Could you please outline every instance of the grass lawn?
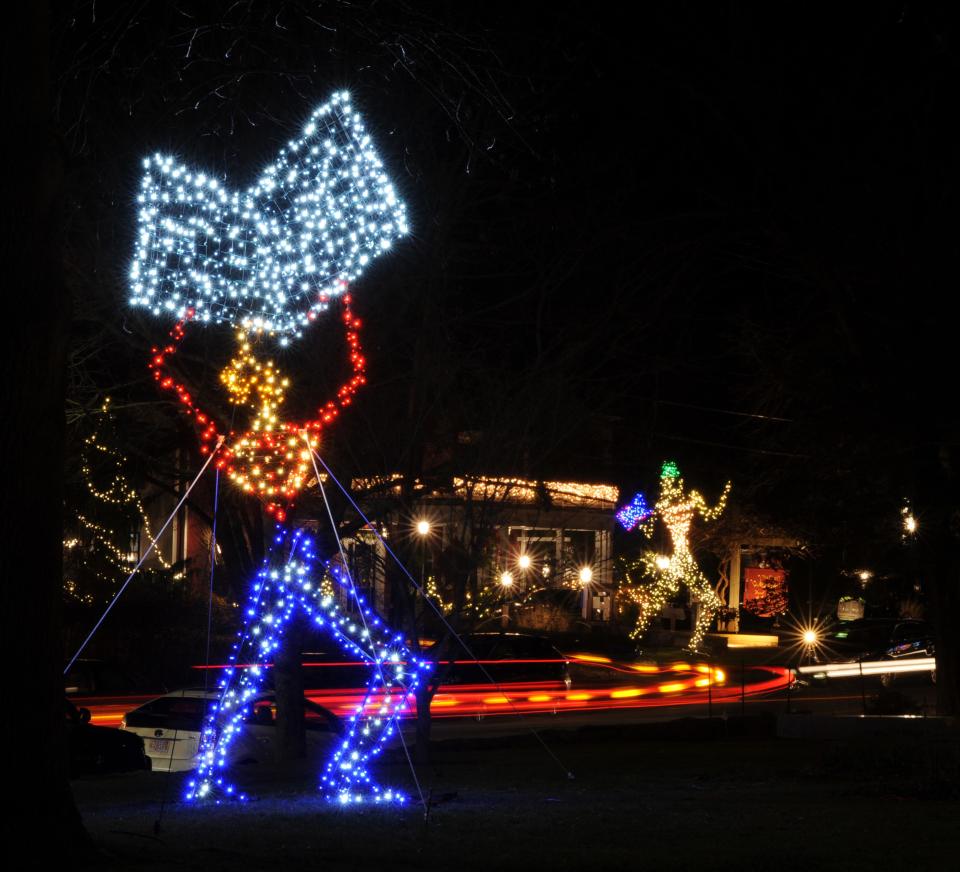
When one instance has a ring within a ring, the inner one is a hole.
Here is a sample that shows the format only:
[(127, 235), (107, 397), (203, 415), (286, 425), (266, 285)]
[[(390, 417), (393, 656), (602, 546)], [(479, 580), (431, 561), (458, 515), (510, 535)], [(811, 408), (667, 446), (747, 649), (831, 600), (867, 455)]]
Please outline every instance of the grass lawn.
[[(153, 835), (166, 777), (159, 773), (76, 782), (74, 788), (88, 827), (105, 852), (102, 869), (484, 869), (758, 869), (805, 870), (950, 869), (960, 857), (960, 789), (957, 742), (892, 741), (849, 744), (821, 741), (777, 740), (757, 721), (747, 735), (731, 720), (729, 729), (715, 721), (715, 737), (681, 722), (671, 732), (689, 737), (671, 740), (669, 724), (651, 731), (628, 726), (543, 734), (562, 767), (531, 737), (438, 743), (432, 766), (419, 772), (425, 793), (434, 801), (427, 821), (418, 802), (407, 808), (337, 808), (319, 798), (312, 789), (313, 777), (307, 770), (249, 766), (243, 774), (258, 799), (246, 804), (194, 808), (167, 804), (158, 835)], [(413, 788), (405, 762), (395, 757), (377, 767), (383, 783)], [(176, 783), (169, 783), (169, 796), (177, 796)]]

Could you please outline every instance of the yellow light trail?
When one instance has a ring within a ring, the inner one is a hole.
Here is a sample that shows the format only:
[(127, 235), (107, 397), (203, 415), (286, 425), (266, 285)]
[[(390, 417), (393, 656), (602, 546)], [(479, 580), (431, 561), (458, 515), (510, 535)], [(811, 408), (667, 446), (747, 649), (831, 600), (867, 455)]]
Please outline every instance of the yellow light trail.
[(613, 661), (609, 658), (595, 655), (583, 654), (578, 653), (569, 655), (573, 659), (587, 662), (604, 663), (612, 663)]
[(675, 682), (671, 683), (666, 683), (658, 686), (658, 690), (662, 693), (671, 693), (681, 691), (688, 687), (688, 683), (684, 682)]

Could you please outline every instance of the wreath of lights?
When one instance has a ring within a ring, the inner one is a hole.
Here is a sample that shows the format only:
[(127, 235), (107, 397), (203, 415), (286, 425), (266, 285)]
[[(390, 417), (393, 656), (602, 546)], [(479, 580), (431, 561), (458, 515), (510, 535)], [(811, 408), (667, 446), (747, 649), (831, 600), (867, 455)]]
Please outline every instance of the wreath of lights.
[(689, 533), (695, 515), (700, 514), (704, 521), (713, 521), (724, 511), (731, 487), (730, 481), (726, 484), (716, 505), (710, 508), (697, 490), (685, 492), (684, 483), (676, 463), (668, 461), (661, 466), (660, 493), (654, 508), (641, 513), (640, 507), (647, 508), (641, 493), (616, 514), (618, 519), (627, 531), (639, 528), (649, 537), (659, 516), (670, 534), (672, 555), (644, 554), (632, 569), (639, 569), (644, 577), (651, 580), (644, 584), (636, 582), (628, 569), (626, 594), (639, 606), (639, 614), (630, 638), (639, 639), (644, 635), (654, 619), (684, 584), (699, 603), (696, 621), (690, 640), (690, 649), (698, 650), (708, 627), (723, 603), (700, 569), (690, 548)]
[[(243, 626), (203, 732), (199, 768), (185, 791), (188, 800), (244, 796), (225, 778), (229, 747), (240, 731), (264, 676), (264, 664), (281, 646), (287, 621), (300, 612), (371, 666), (366, 699), (354, 714), (321, 779), (321, 789), (341, 803), (406, 801), (404, 794), (377, 786), (370, 773), (369, 762), (397, 732), (397, 716), (407, 708), (427, 664), (413, 659), (400, 638), (385, 628), (356, 590), (346, 568), (319, 559), (309, 538), (281, 526), (299, 491), (308, 483), (321, 430), (332, 424), (365, 382), (366, 361), (360, 343), (361, 320), (353, 314), (349, 284), (408, 231), (405, 205), (397, 195), (346, 91), (336, 93), (311, 115), (300, 136), (287, 144), (254, 185), (242, 192), (230, 191), (213, 178), (160, 154), (146, 158), (138, 202), (138, 234), (130, 275), (130, 303), (157, 315), (177, 318), (166, 345), (152, 348), (149, 367), (160, 390), (174, 394), (197, 429), (202, 455), (220, 451), (215, 463), (241, 491), (259, 498), (278, 524), (277, 536), (253, 584)], [(282, 410), (290, 382), (271, 357), (269, 345), (285, 347), (335, 301), (340, 301), (349, 367), (349, 377), (309, 421), (291, 421)], [(218, 379), (242, 425), (221, 426), (170, 367), (192, 323), (230, 325), (238, 347)], [(358, 610), (353, 618), (337, 609), (329, 585), (344, 589)], [(250, 665), (240, 666), (238, 657), (250, 645)]]

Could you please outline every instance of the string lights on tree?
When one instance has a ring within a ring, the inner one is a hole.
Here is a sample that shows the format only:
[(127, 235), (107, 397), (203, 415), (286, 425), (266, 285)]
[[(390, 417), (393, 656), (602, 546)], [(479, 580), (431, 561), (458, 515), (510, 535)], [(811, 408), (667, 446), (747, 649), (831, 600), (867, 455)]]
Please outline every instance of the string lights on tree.
[(654, 524), (658, 518), (664, 523), (672, 543), (672, 553), (668, 555), (646, 553), (635, 567), (649, 581), (641, 584), (628, 573), (627, 595), (639, 606), (639, 614), (631, 636), (634, 640), (642, 637), (664, 606), (675, 597), (683, 584), (698, 601), (697, 617), (690, 640), (690, 648), (698, 651), (705, 633), (722, 602), (700, 569), (690, 548), (690, 529), (697, 513), (705, 521), (713, 521), (724, 511), (732, 483), (727, 483), (716, 505), (711, 508), (697, 490), (686, 491), (677, 464), (668, 460), (662, 466), (660, 478), (660, 492), (653, 510), (647, 510), (644, 498), (639, 494), (616, 515), (626, 530), (640, 529), (648, 536), (652, 535)]
[[(354, 315), (349, 287), (373, 261), (409, 232), (405, 205), (398, 196), (346, 91), (336, 93), (312, 114), (301, 131), (246, 191), (231, 190), (207, 174), (159, 153), (146, 159), (138, 200), (138, 234), (130, 274), (130, 304), (176, 320), (167, 343), (151, 350), (150, 367), (159, 389), (172, 393), (196, 426), (202, 455), (219, 452), (215, 463), (240, 490), (259, 499), (278, 523), (277, 535), (264, 566), (253, 583), (243, 628), (203, 735), (202, 762), (186, 793), (189, 800), (239, 796), (224, 774), (228, 747), (241, 728), (263, 676), (264, 664), (282, 645), (287, 622), (301, 613), (371, 667), (367, 698), (351, 719), (346, 737), (334, 752), (321, 779), (321, 788), (340, 803), (405, 801), (403, 794), (377, 786), (368, 770), (370, 761), (396, 732), (396, 719), (409, 703), (425, 665), (413, 659), (400, 638), (385, 628), (356, 590), (344, 565), (319, 558), (309, 537), (282, 526), (295, 499), (310, 479), (321, 431), (332, 424), (366, 382), (366, 361), (360, 343), (361, 320)], [(283, 408), (293, 378), (279, 369), (272, 350), (297, 340), (335, 300), (340, 306), (349, 372), (339, 389), (307, 420), (292, 420)], [(229, 325), (237, 342), (234, 356), (221, 370), (219, 381), (234, 412), (230, 424), (218, 422), (171, 366), (191, 325)], [(355, 608), (352, 616), (338, 608), (334, 588)], [(239, 656), (249, 650), (250, 665), (241, 667)]]
[[(73, 575), (79, 572), (94, 577), (105, 584), (107, 595), (129, 573), (131, 564), (136, 562), (140, 552), (133, 547), (142, 534), (151, 545), (155, 544), (151, 523), (138, 491), (130, 482), (127, 471), (128, 460), (104, 435), (113, 423), (111, 401), (108, 397), (99, 408), (96, 426), (84, 440), (81, 455), (81, 475), (87, 495), (91, 498), (90, 511), (77, 511), (75, 517), (78, 535), (67, 536), (63, 542), (66, 562)], [(71, 598), (90, 605), (97, 599), (75, 576), (65, 580), (64, 589)], [(157, 547), (152, 552), (158, 565), (166, 570), (172, 567)]]

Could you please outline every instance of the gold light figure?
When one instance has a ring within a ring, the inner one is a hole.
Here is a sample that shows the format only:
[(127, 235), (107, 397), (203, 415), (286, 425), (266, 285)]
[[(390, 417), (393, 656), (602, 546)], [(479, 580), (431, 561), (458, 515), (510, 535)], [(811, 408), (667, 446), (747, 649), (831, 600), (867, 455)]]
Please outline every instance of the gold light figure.
[(641, 638), (667, 602), (676, 596), (682, 583), (699, 602), (695, 624), (690, 640), (690, 649), (698, 650), (705, 634), (716, 613), (723, 604), (713, 587), (700, 569), (690, 548), (689, 535), (694, 516), (698, 514), (706, 521), (715, 520), (724, 510), (732, 483), (727, 483), (716, 505), (710, 508), (701, 494), (695, 489), (685, 493), (683, 480), (675, 463), (668, 461), (662, 465), (659, 498), (651, 514), (644, 523), (642, 528), (647, 535), (652, 533), (654, 521), (659, 516), (664, 523), (671, 538), (672, 555), (646, 555), (644, 559), (646, 574), (653, 578), (652, 583), (633, 587), (626, 592), (640, 607), (639, 617), (630, 638)]
[(309, 449), (296, 427), (283, 421), (281, 412), (289, 382), (270, 359), (262, 360), (257, 356), (254, 338), (242, 330), (237, 332), (238, 352), (221, 373), (220, 379), (229, 394), (229, 401), (235, 406), (247, 408), (252, 416), (248, 428), (228, 445), (229, 454), (234, 461), (227, 470), (231, 480), (245, 491), (270, 501), (292, 498), (303, 486), (311, 469), (310, 452), (319, 443), (315, 436), (309, 436)]

